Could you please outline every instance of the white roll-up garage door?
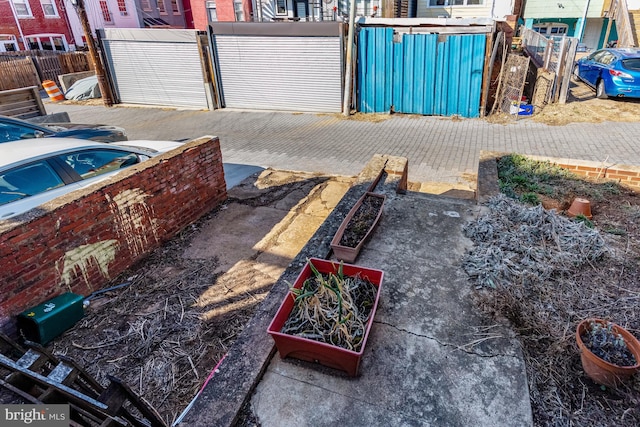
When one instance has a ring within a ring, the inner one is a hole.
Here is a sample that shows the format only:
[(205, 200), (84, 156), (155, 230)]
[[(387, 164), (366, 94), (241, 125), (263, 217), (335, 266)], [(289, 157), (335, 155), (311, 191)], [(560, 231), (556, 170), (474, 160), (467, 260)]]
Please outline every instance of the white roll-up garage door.
[[(220, 23), (212, 26), (218, 67), (225, 107), (231, 108), (320, 112), (340, 112), (342, 107), (342, 39), (337, 22), (325, 27), (331, 35), (322, 35), (323, 31), (316, 31), (314, 35), (291, 35), (277, 27), (284, 25), (289, 29), (302, 30), (309, 29), (309, 23), (293, 23), (297, 28), (284, 24), (253, 24), (252, 27), (235, 25), (231, 34), (224, 34), (225, 26)], [(267, 29), (262, 35), (258, 29), (261, 27)]]
[(152, 29), (104, 29), (103, 44), (109, 67), (120, 102), (127, 103), (204, 109), (208, 108), (196, 31), (192, 30)]

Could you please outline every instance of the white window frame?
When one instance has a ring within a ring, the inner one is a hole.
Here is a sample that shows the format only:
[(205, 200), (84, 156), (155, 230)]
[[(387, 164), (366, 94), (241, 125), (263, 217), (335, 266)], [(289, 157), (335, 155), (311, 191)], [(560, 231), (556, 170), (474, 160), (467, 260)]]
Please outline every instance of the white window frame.
[[(63, 51), (61, 52), (69, 51), (69, 46), (67, 42), (64, 34), (48, 33), (44, 33), (42, 34), (37, 34), (25, 35), (26, 44), (30, 46), (31, 40), (29, 39), (35, 39), (35, 42), (37, 42), (39, 50), (44, 50), (42, 47), (42, 40), (48, 40), (52, 47), (54, 47), (55, 51)], [(59, 39), (62, 41), (63, 49), (61, 50), (55, 49), (54, 39)]]
[[(58, 18), (59, 16), (56, 4), (55, 5), (55, 0), (40, 0), (40, 4), (45, 18)], [(45, 5), (50, 5), (53, 9), (53, 14), (47, 14), (47, 12), (45, 9)]]
[[(11, 0), (11, 6), (13, 9), (15, 13), (18, 18), (22, 18), (33, 17), (32, 11), (28, 0)], [(26, 9), (27, 14), (21, 13), (20, 14), (17, 8), (16, 10), (16, 4), (24, 5)]]
[(235, 17), (236, 22), (242, 22), (245, 20), (244, 15), (244, 9), (242, 0), (233, 0), (234, 15)]
[(106, 25), (114, 25), (114, 18), (113, 14), (110, 9), (108, 0), (98, 0), (98, 7), (99, 15), (102, 19), (103, 23)]
[(180, 4), (181, 3), (177, 0), (171, 0), (171, 4), (172, 14), (176, 16), (177, 16), (181, 15)]
[[(474, 7), (485, 6), (486, 0), (479, 0), (479, 4), (468, 4), (469, 0), (427, 0), (428, 2), (427, 7), (431, 8), (454, 7)], [(462, 1), (464, 4), (454, 4), (455, 1)], [(443, 4), (436, 4), (441, 3)]]
[(166, 10), (166, 5), (164, 2), (164, 0), (157, 0), (157, 7), (160, 14), (161, 15), (168, 15), (167, 8)]
[[(563, 23), (557, 22), (544, 22), (540, 23), (532, 24), (532, 29), (537, 32), (545, 36), (562, 36), (567, 34), (568, 30), (568, 25)], [(544, 29), (544, 32), (541, 30)]]
[[(276, 15), (280, 16), (284, 16), (288, 15), (288, 0), (275, 0), (275, 9)], [(284, 5), (284, 11), (280, 12), (278, 8), (280, 3)]]
[[(209, 22), (216, 22), (218, 21), (217, 14), (217, 8), (216, 1), (214, 0), (209, 0), (211, 1), (206, 1), (206, 3), (207, 17)], [(213, 11), (213, 16), (212, 14)]]
[[(127, 3), (127, 0), (122, 0), (117, 0), (116, 3), (117, 8), (119, 12), (120, 16), (127, 16), (129, 15)], [(122, 10), (121, 5), (121, 1), (122, 1), (122, 6), (124, 6), (124, 10)]]
[(18, 45), (16, 36), (11, 34), (0, 34), (0, 52), (5, 52), (7, 51), (6, 46), (9, 44), (13, 45), (14, 49), (13, 51), (18, 51), (19, 49), (19, 45)]

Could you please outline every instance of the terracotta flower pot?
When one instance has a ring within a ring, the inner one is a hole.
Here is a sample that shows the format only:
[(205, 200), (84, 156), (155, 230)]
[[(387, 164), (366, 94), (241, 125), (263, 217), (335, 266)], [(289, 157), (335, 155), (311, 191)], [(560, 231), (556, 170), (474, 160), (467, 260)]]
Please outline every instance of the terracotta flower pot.
[(616, 387), (628, 379), (640, 369), (640, 342), (630, 333), (625, 329), (615, 324), (612, 324), (612, 331), (616, 334), (620, 334), (624, 340), (627, 347), (635, 358), (636, 364), (632, 366), (621, 366), (610, 363), (597, 356), (588, 349), (582, 340), (581, 335), (590, 328), (591, 321), (605, 325), (610, 322), (600, 319), (586, 319), (579, 324), (576, 331), (576, 338), (580, 353), (583, 367), (586, 374), (596, 383), (610, 387)]
[(570, 207), (567, 211), (567, 215), (573, 218), (581, 214), (588, 219), (592, 219), (591, 209), (589, 200), (582, 198), (575, 198), (572, 203)]
[[(387, 199), (385, 195), (370, 192), (366, 192), (356, 203), (348, 213), (336, 233), (331, 242), (331, 247), (336, 258), (345, 262), (354, 263), (363, 246), (370, 237), (375, 227), (378, 223), (382, 214), (384, 202)], [(358, 243), (352, 246), (348, 246), (340, 243), (347, 229), (353, 225), (351, 222), (355, 217), (357, 218), (358, 211), (364, 203), (366, 198), (377, 198), (383, 200), (375, 217), (371, 219), (368, 229)]]
[[(344, 371), (351, 376), (356, 376), (375, 314), (380, 294), (380, 289), (384, 275), (384, 271), (348, 264), (342, 266), (344, 276), (357, 276), (367, 280), (377, 288), (375, 298), (362, 335), (362, 340), (358, 351), (354, 351), (334, 345), (312, 339), (280, 332), (294, 308), (295, 297), (292, 291), (288, 293), (267, 330), (274, 340), (279, 353), (282, 358), (291, 357), (320, 364), (326, 366)], [(340, 264), (322, 259), (311, 258), (299, 275), (294, 283), (293, 288), (301, 289), (305, 281), (312, 276), (313, 272), (309, 264), (310, 262), (321, 274), (337, 273)]]

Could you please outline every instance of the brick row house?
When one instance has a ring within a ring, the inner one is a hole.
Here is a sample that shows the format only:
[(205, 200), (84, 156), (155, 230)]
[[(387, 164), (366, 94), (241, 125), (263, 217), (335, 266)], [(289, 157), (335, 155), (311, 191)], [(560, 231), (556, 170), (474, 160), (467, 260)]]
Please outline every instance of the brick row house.
[(0, 52), (34, 49), (47, 50), (66, 51), (73, 47), (75, 43), (66, 13), (66, 7), (62, 0), (0, 0)]

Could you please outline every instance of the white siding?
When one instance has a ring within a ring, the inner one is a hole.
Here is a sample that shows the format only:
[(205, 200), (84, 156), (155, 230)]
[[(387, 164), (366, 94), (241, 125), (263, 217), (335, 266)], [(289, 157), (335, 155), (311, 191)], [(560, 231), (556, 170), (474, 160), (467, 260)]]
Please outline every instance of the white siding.
[(120, 101), (126, 103), (206, 109), (208, 106), (195, 30), (134, 29), (136, 30), (116, 29), (106, 31), (106, 36), (103, 41), (110, 68)]
[(435, 18), (439, 17), (456, 18), (491, 18), (492, 16), (491, 0), (487, 0), (488, 4), (481, 6), (466, 6), (462, 7), (458, 6), (444, 7), (428, 7), (429, 1), (427, 0), (418, 0), (417, 15), (418, 18)]
[(230, 108), (323, 112), (341, 112), (342, 101), (341, 42), (340, 37), (255, 36), (215, 35), (215, 42), (225, 106)]
[[(586, 4), (586, 0), (559, 0), (555, 1), (549, 0), (526, 0), (523, 16), (526, 19), (531, 18), (535, 19), (540, 18), (581, 18), (584, 14), (584, 9)], [(604, 0), (590, 0), (587, 18), (598, 18), (602, 16)], [(559, 3), (564, 7), (558, 7)]]

